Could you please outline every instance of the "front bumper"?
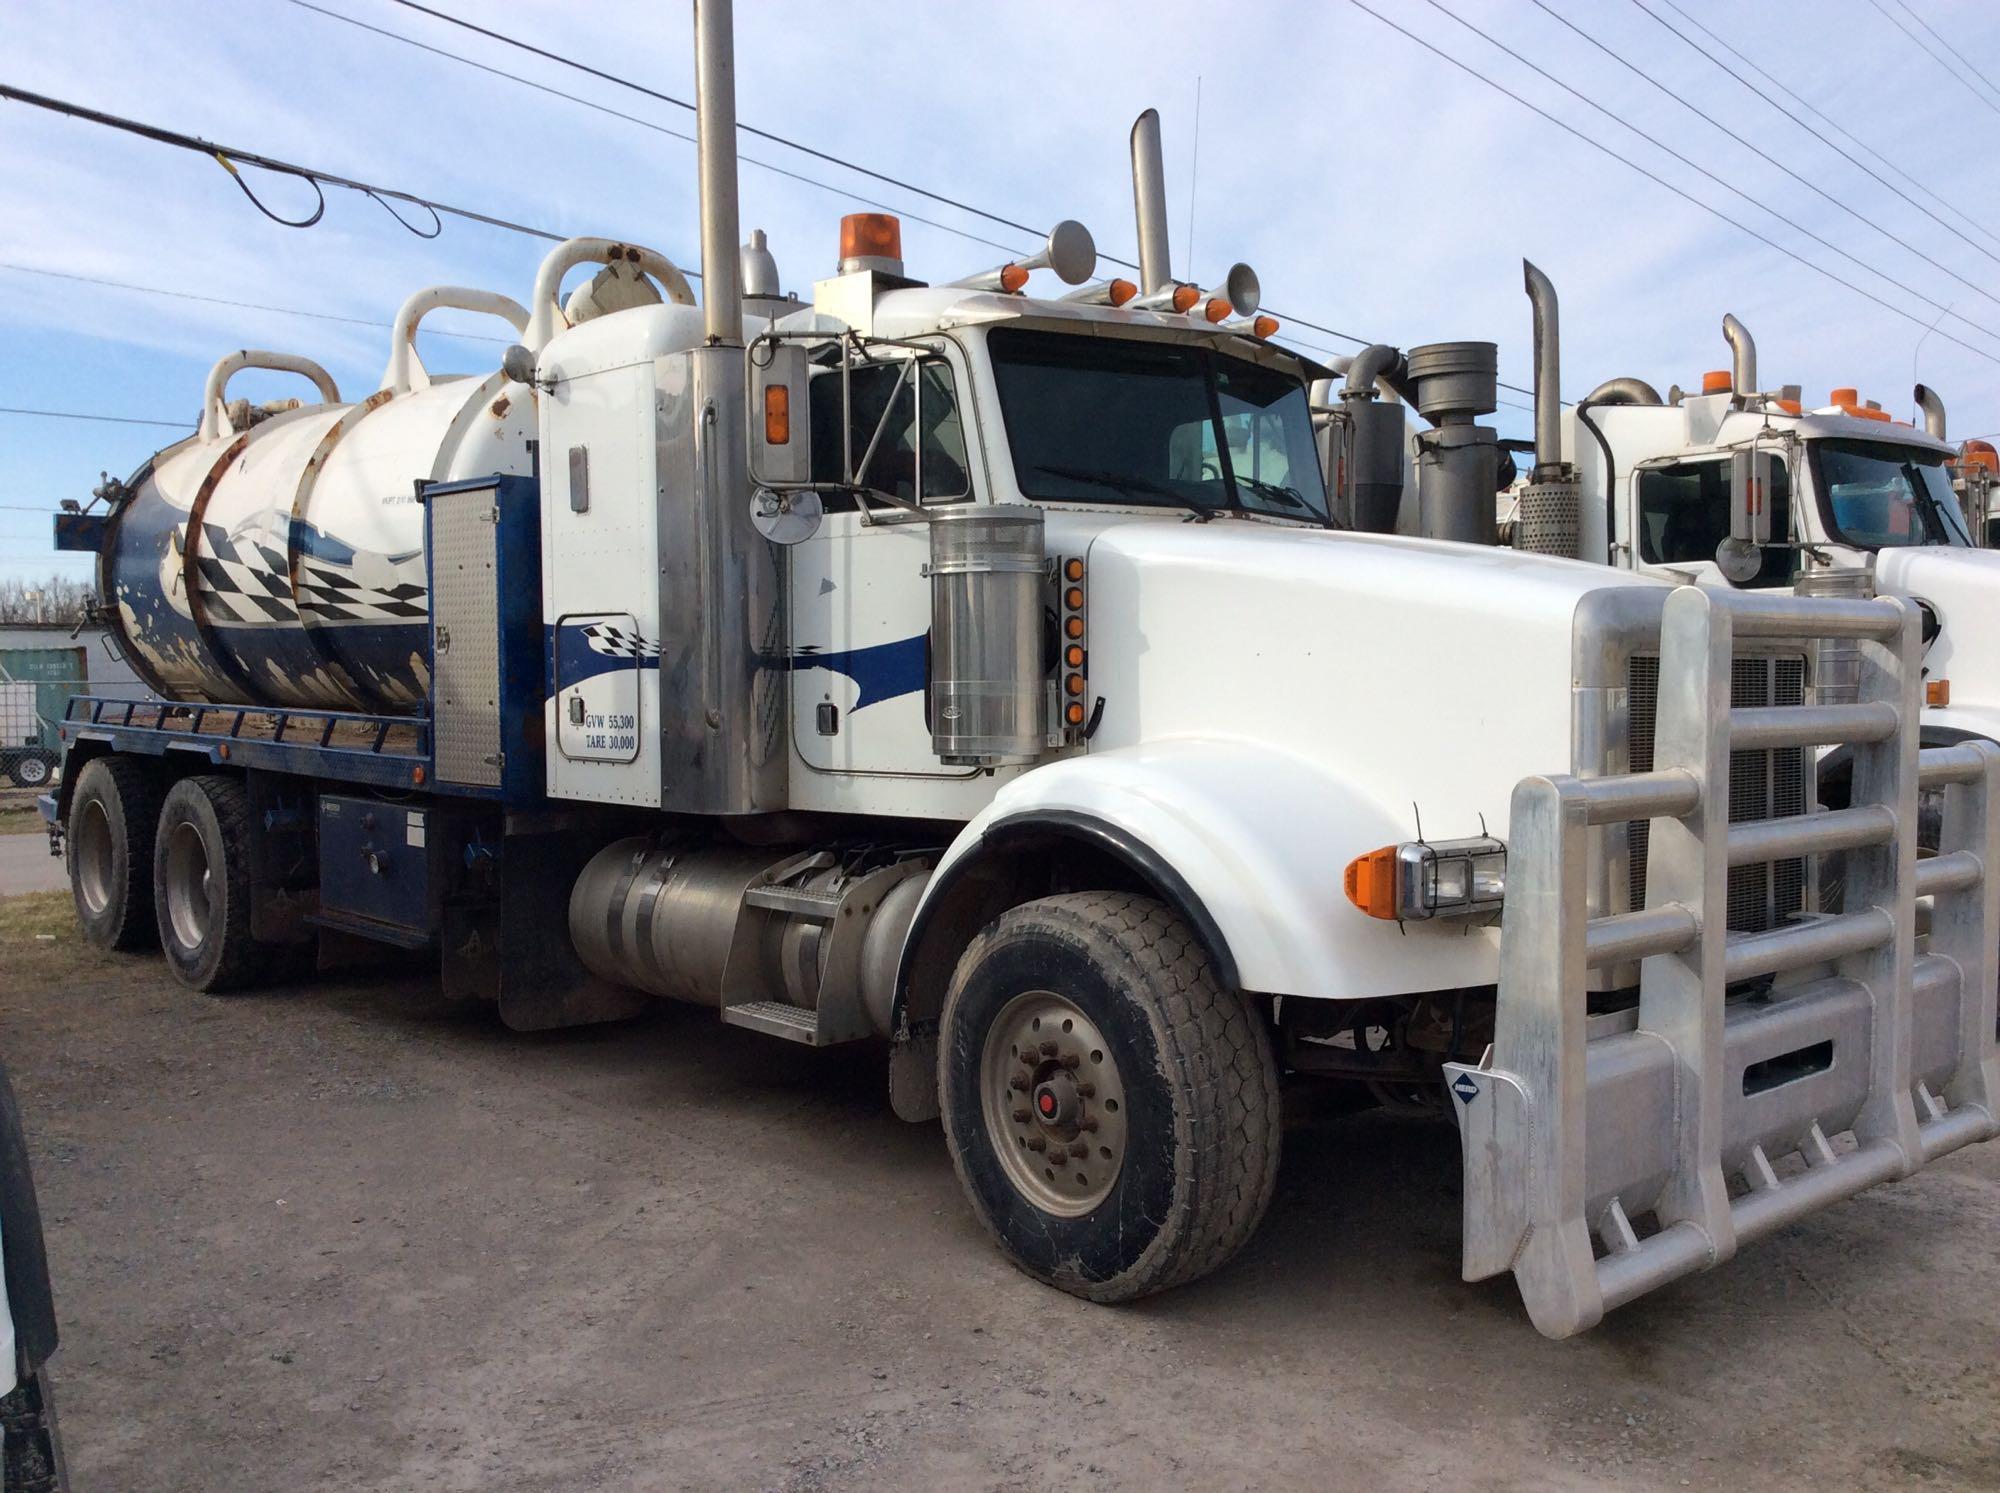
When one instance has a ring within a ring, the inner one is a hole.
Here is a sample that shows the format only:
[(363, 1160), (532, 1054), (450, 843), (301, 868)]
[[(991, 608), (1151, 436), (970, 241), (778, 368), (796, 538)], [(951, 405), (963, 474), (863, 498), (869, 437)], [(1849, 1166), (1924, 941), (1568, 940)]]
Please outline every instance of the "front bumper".
[[(1920, 753), (1916, 613), (1901, 601), (1811, 601), (1684, 588), (1669, 598), (1662, 621), (1660, 710), (1653, 771), (1593, 778), (1528, 778), (1515, 791), (1509, 833), (1509, 880), (1494, 1041), (1480, 1064), (1446, 1066), (1465, 1151), (1465, 1278), (1514, 1272), (1534, 1325), (1552, 1337), (1570, 1336), (1643, 1292), (1730, 1258), (1739, 1246), (1876, 1183), (1907, 1175), (1956, 1148), (1997, 1134), (1996, 987), (2000, 987), (2000, 877), (1988, 873), (2000, 836), (2000, 747), (1982, 740)], [(1734, 640), (1773, 636), (1855, 638), (1864, 656), (1862, 699), (1850, 706), (1729, 710)], [(1855, 754), (1849, 808), (1731, 826), (1727, 812), (1731, 748), (1839, 743)], [(1756, 935), (1725, 932), (1725, 889), (1730, 865), (1833, 852), (1846, 855), (1845, 910)], [(1637, 819), (1654, 821), (1646, 906), (1624, 914), (1588, 916), (1588, 870), (1593, 827)], [(1585, 1008), (1591, 968), (1639, 961), (1638, 1006), (1593, 1019)], [(1918, 794), (1943, 792), (1943, 839), (1936, 857), (1917, 860)], [(1918, 948), (1918, 899), (1930, 901), (1928, 946)]]

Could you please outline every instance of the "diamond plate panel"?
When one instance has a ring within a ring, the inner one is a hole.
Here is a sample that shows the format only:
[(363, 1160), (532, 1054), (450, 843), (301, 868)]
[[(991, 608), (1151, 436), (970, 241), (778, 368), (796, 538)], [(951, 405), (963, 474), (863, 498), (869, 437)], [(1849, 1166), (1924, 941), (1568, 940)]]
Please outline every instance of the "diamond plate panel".
[(430, 534), (432, 582), (431, 607), (435, 767), (440, 781), (495, 788), (502, 782), (497, 571), (498, 514), (492, 489), (438, 495), (431, 500)]

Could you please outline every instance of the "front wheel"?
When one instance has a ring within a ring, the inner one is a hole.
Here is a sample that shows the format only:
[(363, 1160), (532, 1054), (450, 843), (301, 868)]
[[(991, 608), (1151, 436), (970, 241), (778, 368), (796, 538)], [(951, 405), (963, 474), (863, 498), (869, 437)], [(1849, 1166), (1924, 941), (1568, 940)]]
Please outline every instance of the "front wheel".
[(1190, 1281), (1224, 1263), (1246, 1242), (1270, 1201), (1279, 1156), (1280, 1118), (1277, 1071), (1266, 1026), (1236, 992), (1218, 989), (1206, 953), (1183, 923), (1155, 899), (1123, 893), (1077, 893), (1040, 899), (1004, 913), (977, 936), (959, 962), (943, 1009), (939, 1065), (940, 1099), (948, 1147), (974, 1210), (1015, 1265), (1044, 1282), (1095, 1301), (1125, 1301)]

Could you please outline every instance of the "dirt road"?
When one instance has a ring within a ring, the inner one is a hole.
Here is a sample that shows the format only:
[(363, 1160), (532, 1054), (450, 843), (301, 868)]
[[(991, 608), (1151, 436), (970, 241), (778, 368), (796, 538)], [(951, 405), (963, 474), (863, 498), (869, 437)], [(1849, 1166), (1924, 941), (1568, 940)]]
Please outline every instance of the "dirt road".
[(0, 901), (0, 1040), (32, 1125), (65, 1333), (56, 1368), (78, 1490), (744, 1488), (1671, 1488), (2000, 1487), (2000, 1145), (1960, 1156), (1787, 1232), (1719, 1273), (1669, 1288), (1566, 1345), (1537, 1337), (1509, 1285), (1457, 1280), (1455, 1138), (1448, 1129), (1363, 1117), (1291, 1136), (1272, 1215), (1246, 1254), (1214, 1279), (1130, 1309), (1095, 1308), (1033, 1285), (1002, 1263), (965, 1212), (938, 1133), (889, 1116), (879, 1054), (791, 1049), (683, 1009), (617, 1028), (524, 1038), (478, 1013), (438, 1009), (422, 972), (322, 979), (293, 992), (215, 999), (185, 994), (150, 960), (101, 957), (74, 944), (59, 896)]

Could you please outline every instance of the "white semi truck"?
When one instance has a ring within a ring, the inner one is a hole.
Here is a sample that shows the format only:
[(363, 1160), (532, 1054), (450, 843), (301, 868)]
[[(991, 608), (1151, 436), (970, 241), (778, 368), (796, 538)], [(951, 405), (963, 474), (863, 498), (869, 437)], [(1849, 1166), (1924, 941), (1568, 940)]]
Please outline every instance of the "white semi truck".
[[(728, 5), (696, 4), (703, 298), (651, 250), (581, 239), (552, 251), (527, 302), (441, 287), (405, 303), (383, 388), (352, 402), (306, 360), (237, 353), (211, 375), (201, 426), (58, 531), (97, 555), (108, 621), (166, 705), (73, 702), (60, 795), (49, 801), (86, 933), (112, 948), (158, 943), (185, 984), (218, 992), (264, 977), (336, 933), (435, 950), (445, 989), (526, 1028), (619, 1017), (667, 996), (779, 1041), (888, 1043), (891, 1104), (907, 1119), (938, 1118), (973, 1210), (1022, 1270), (1088, 1299), (1122, 1301), (1211, 1271), (1246, 1241), (1272, 1195), (1283, 1085), (1321, 1083), (1455, 1113), (1464, 1137), (1466, 1276), (1514, 1273), (1536, 1326), (1560, 1336), (1793, 1220), (1996, 1132), (2000, 750), (1985, 742), (1919, 750), (1919, 614), (1900, 600), (1727, 593), (1493, 547), (1493, 346), (1412, 348), (1394, 374), (1428, 422), (1419, 536), (1338, 532), (1321, 475), (1307, 388), (1325, 370), (1270, 343), (1247, 269), (1212, 295), (1170, 274), (1156, 117), (1133, 129), (1140, 278), (1092, 285), (1089, 235), (1065, 223), (1036, 257), (942, 285), (912, 277), (891, 218), (846, 219), (834, 274), (789, 297), (760, 233), (739, 251)], [(501, 314), (523, 339), (487, 378), (429, 378), (408, 348), (417, 321), (441, 303)], [(1852, 802), (1824, 813), (1784, 784), (1806, 750), (1851, 749)], [(299, 371), (320, 400), (254, 409), (227, 397), (236, 369)], [(1942, 796), (1941, 853), (1918, 864), (1916, 803)], [(1816, 866), (1843, 858), (1841, 910), (1817, 912)], [(1848, 697), (1815, 700), (1829, 651), (1851, 669)], [(566, 303), (565, 272), (603, 265)]]

